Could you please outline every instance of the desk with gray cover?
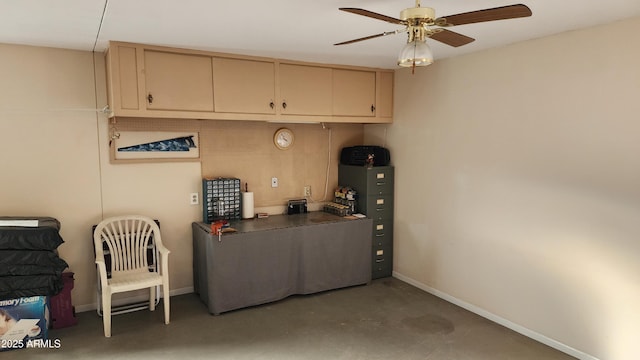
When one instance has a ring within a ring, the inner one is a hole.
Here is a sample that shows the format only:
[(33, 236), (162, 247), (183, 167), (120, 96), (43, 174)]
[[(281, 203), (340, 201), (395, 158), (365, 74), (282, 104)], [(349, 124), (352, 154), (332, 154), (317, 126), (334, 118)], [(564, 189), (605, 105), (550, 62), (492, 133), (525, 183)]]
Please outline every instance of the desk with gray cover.
[(271, 216), (265, 219), (234, 221), (229, 223), (237, 232), (223, 234), (220, 242), (217, 235), (212, 234), (208, 223), (196, 222), (192, 223), (193, 237), (193, 260), (194, 290), (208, 307), (210, 313), (215, 314), (274, 301), (296, 294), (305, 294), (369, 283), (371, 279), (371, 219), (350, 220), (323, 212), (312, 212), (304, 214)]

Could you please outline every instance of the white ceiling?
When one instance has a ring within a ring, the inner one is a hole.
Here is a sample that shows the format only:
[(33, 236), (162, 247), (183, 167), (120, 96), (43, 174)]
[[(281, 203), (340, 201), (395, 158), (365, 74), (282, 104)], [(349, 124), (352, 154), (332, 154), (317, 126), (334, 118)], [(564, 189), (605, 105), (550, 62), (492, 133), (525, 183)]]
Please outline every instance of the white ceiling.
[[(348, 45), (334, 46), (334, 43), (402, 28), (396, 25), (374, 19), (339, 11), (338, 7), (356, 7), (398, 18), (401, 10), (415, 5), (414, 0), (247, 0), (243, 1), (217, 0), (1, 0), (0, 5), (0, 43), (23, 44), (103, 52), (110, 40), (123, 41), (317, 62), (390, 68), (395, 68), (396, 56), (406, 41), (406, 35), (400, 34), (373, 39)], [(450, 29), (476, 39), (473, 43), (456, 49), (435, 41), (429, 41), (437, 60), (484, 49), (571, 30), (593, 26), (640, 15), (640, 0), (585, 1), (581, 0), (422, 0), (422, 6), (435, 8), (437, 17), (487, 8), (522, 3), (530, 7), (533, 13), (532, 17), (458, 26)]]

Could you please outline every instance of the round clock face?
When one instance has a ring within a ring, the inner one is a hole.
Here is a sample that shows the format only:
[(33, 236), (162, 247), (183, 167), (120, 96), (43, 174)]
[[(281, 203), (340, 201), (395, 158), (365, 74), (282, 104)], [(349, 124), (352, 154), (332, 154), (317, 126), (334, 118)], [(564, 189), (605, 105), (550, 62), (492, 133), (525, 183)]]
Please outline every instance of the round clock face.
[(274, 136), (274, 143), (278, 148), (283, 150), (288, 149), (292, 146), (294, 140), (294, 136), (292, 130), (285, 128), (277, 130)]

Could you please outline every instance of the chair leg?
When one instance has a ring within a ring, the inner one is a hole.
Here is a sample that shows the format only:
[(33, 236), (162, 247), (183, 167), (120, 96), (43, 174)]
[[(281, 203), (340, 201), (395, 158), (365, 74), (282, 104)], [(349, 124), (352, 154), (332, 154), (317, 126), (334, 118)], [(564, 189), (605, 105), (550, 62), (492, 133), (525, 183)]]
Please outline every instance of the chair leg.
[(97, 307), (96, 309), (98, 316), (102, 316), (103, 315), (102, 310), (103, 306), (102, 301), (102, 293), (99, 288), (98, 290), (97, 299)]
[(150, 294), (149, 307), (150, 311), (155, 311), (155, 299), (156, 287), (154, 286), (149, 288), (150, 292)]
[(103, 309), (102, 308), (103, 315), (104, 336), (108, 338), (111, 337), (111, 294), (103, 290), (102, 297), (102, 303)]
[(164, 312), (165, 324), (169, 324), (170, 320), (170, 301), (169, 290), (168, 286), (165, 284), (162, 286), (163, 290), (163, 302)]

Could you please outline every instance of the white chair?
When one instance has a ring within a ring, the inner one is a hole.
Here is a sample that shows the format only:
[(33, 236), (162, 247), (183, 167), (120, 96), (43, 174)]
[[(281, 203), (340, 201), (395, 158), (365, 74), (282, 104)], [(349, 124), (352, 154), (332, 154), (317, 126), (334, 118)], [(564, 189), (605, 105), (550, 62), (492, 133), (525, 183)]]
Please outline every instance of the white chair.
[[(170, 252), (162, 243), (159, 226), (150, 218), (137, 215), (110, 217), (98, 223), (94, 231), (94, 244), (96, 256), (95, 261), (99, 276), (99, 287), (101, 291), (104, 331), (105, 337), (111, 337), (111, 302), (112, 294), (142, 289), (150, 288), (149, 310), (155, 311), (155, 291), (158, 286), (162, 285), (165, 324), (169, 324), (170, 316), (169, 282), (168, 273), (168, 256)], [(159, 255), (157, 266), (149, 266), (148, 247), (151, 237), (156, 250)], [(108, 278), (103, 243), (109, 251), (106, 256), (110, 258), (111, 272), (112, 277)]]

